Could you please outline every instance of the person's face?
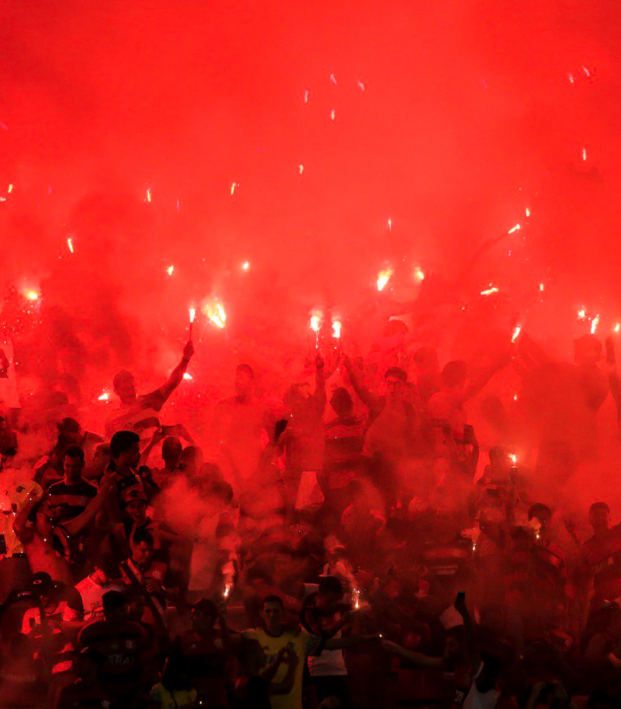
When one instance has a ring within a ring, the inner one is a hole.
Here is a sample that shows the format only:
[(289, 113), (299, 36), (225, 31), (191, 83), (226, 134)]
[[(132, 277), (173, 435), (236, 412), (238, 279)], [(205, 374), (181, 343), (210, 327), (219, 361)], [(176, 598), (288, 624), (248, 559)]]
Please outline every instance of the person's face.
[(445, 641), (445, 645), (444, 652), (443, 656), (445, 660), (454, 660), (458, 659), (461, 653), (462, 647), (461, 642), (457, 639), (452, 637), (448, 637)]
[(404, 391), (404, 383), (396, 377), (390, 376), (385, 378), (386, 394), (387, 398), (391, 401), (394, 402), (402, 400)]
[(115, 392), (123, 404), (130, 405), (136, 401), (137, 397), (135, 378), (131, 374), (127, 374), (117, 380), (115, 388)]
[(146, 604), (145, 600), (142, 596), (138, 595), (131, 598), (128, 607), (128, 613), (129, 617), (135, 620), (140, 620), (143, 616), (145, 612), (146, 608)]
[(152, 557), (153, 552), (153, 548), (148, 543), (144, 542), (137, 543), (139, 544), (132, 543), (131, 547), (132, 549), (132, 557), (135, 563), (143, 565), (148, 564)]
[(217, 618), (202, 611), (198, 611), (194, 610), (192, 614), (192, 625), (194, 630), (199, 633), (210, 633), (213, 629)]
[(248, 398), (251, 396), (253, 388), (253, 378), (248, 371), (241, 370), (241, 371), (236, 372), (235, 381), (235, 389), (238, 397), (244, 399)]
[(317, 606), (323, 611), (329, 613), (335, 613), (341, 600), (341, 595), (330, 592), (319, 593), (317, 597)]
[(107, 449), (102, 446), (96, 448), (93, 458), (93, 465), (99, 469), (103, 469), (109, 464), (110, 460), (110, 453)]
[(279, 634), (282, 630), (282, 622), (283, 610), (281, 606), (278, 602), (269, 602), (264, 604), (263, 608), (261, 612), (261, 616), (265, 624), (267, 631), (273, 634)]
[(148, 504), (143, 500), (133, 500), (126, 505), (126, 510), (129, 516), (137, 526), (142, 526), (145, 522), (147, 518), (147, 514)]
[(69, 482), (75, 482), (80, 480), (84, 467), (84, 461), (79, 457), (75, 457), (65, 456), (63, 462), (63, 469), (65, 477)]
[(600, 530), (604, 529), (608, 529), (610, 520), (608, 511), (604, 508), (596, 508), (590, 512), (589, 520), (589, 524), (595, 529)]
[(109, 580), (105, 572), (101, 568), (96, 567), (91, 576), (94, 581), (100, 585), (104, 585), (108, 583)]
[(139, 442), (135, 442), (128, 451), (123, 452), (119, 457), (120, 461), (130, 468), (137, 468), (140, 462), (140, 451)]
[(274, 561), (274, 579), (283, 579), (290, 575), (293, 567), (292, 558), (287, 554), (276, 554)]

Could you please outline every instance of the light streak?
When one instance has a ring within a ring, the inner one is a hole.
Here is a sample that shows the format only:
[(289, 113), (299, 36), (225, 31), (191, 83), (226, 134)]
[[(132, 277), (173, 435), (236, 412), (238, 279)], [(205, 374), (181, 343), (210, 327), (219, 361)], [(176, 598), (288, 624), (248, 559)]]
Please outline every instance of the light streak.
[(304, 167), (303, 164), (300, 164), (298, 170), (299, 168), (299, 174), (302, 175), (304, 171)]
[(517, 325), (514, 329), (511, 340), (512, 344), (516, 342), (521, 332), (521, 326)]
[(599, 323), (600, 318), (598, 313), (592, 320), (591, 323), (591, 334), (595, 334), (596, 331)]
[(331, 74), (330, 76), (330, 80), (333, 84), (337, 85), (337, 81), (334, 75), (335, 74)]
[(146, 201), (149, 203), (153, 202), (152, 201), (152, 195), (151, 188), (147, 188), (146, 195)]
[(617, 323), (614, 328), (614, 332), (618, 333), (621, 329), (621, 323)]
[(108, 401), (110, 397), (109, 398), (109, 393), (106, 391), (105, 391), (98, 397), (98, 401)]
[(585, 161), (587, 160), (587, 153), (586, 148), (583, 148), (582, 151), (582, 160)]
[(304, 95), (304, 103), (306, 104), (308, 103), (309, 95), (309, 91), (307, 90), (305, 90)]
[(174, 271), (174, 265), (170, 265), (166, 270), (168, 275), (171, 277)]
[(360, 80), (357, 80), (357, 84), (361, 91), (365, 92), (365, 87), (364, 83)]
[(572, 84), (574, 84), (574, 77), (572, 73), (570, 73), (568, 74), (569, 82)]
[(419, 280), (421, 281), (425, 279), (425, 274), (422, 270), (421, 268), (417, 267), (415, 270), (415, 277)]
[(493, 294), (499, 292), (499, 289), (497, 287), (493, 286), (492, 287), (490, 283), (490, 288), (479, 293), (483, 296), (488, 296)]
[(530, 217), (531, 213), (530, 209), (527, 207), (526, 206), (525, 213), (527, 218)]
[(335, 109), (332, 109), (331, 112), (331, 120), (334, 121), (335, 119)]
[(221, 303), (216, 298), (205, 303), (203, 307), (203, 312), (212, 323), (220, 329), (224, 329), (225, 327), (227, 317), (224, 309)]
[(591, 78), (591, 74), (589, 70), (583, 65), (581, 65), (581, 68), (584, 73), (587, 77), (587, 78)]
[(183, 375), (183, 379), (186, 380), (190, 381), (194, 379), (193, 378), (189, 373), (185, 372)]
[(342, 328), (342, 324), (340, 321), (336, 320), (332, 322), (332, 328), (333, 332), (332, 336), (337, 339), (340, 339), (341, 335)]
[(233, 182), (231, 188), (230, 194), (233, 195), (234, 195), (237, 184), (238, 183)]
[(67, 244), (69, 249), (72, 254), (74, 253), (74, 248), (72, 238), (67, 238)]
[(521, 229), (521, 225), (518, 223), (508, 231), (508, 234), (512, 234)]

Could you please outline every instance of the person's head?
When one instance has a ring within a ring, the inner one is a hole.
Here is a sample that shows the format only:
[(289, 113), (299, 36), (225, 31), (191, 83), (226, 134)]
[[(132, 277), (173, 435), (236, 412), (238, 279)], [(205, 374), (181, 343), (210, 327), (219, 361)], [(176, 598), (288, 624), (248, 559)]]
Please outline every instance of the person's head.
[(147, 521), (148, 502), (144, 491), (140, 486), (129, 490), (127, 495), (127, 499), (124, 501), (123, 510), (133, 522), (136, 529), (142, 527)]
[(528, 509), (528, 519), (530, 523), (533, 520), (539, 521), (541, 532), (547, 529), (552, 517), (552, 511), (548, 506), (542, 503), (535, 503)]
[(247, 400), (252, 395), (254, 387), (254, 370), (247, 364), (241, 364), (236, 367), (235, 378), (235, 388), (238, 399)]
[(437, 351), (434, 347), (428, 346), (424, 346), (419, 348), (414, 352), (413, 359), (419, 374), (438, 374), (440, 369)]
[(609, 528), (610, 520), (610, 507), (604, 502), (596, 502), (589, 508), (589, 523), (595, 532), (601, 532), (605, 531)]
[(465, 386), (467, 373), (467, 366), (465, 362), (457, 360), (447, 363), (442, 370), (442, 382), (445, 389), (460, 390)]
[(126, 591), (128, 610), (128, 617), (135, 622), (140, 622), (144, 615), (147, 607), (145, 592), (141, 587), (129, 586)]
[(136, 468), (140, 462), (140, 437), (135, 432), (129, 431), (119, 431), (113, 435), (110, 444), (110, 449), (111, 457), (117, 469), (125, 470), (126, 469)]
[(110, 446), (108, 443), (100, 443), (95, 448), (91, 466), (98, 471), (103, 471), (108, 465), (111, 459)]
[(258, 676), (265, 665), (266, 661), (266, 657), (262, 647), (258, 640), (246, 640), (242, 642), (239, 650), (238, 657), (243, 672), (251, 677)]
[(132, 560), (137, 564), (142, 565), (146, 565), (152, 560), (154, 545), (154, 539), (152, 534), (146, 529), (137, 529), (135, 533), (130, 540), (130, 545), (132, 556)]
[(338, 387), (333, 393), (330, 399), (330, 405), (339, 418), (345, 418), (353, 414), (354, 407), (353, 400), (349, 392), (343, 387)]
[(121, 575), (119, 570), (114, 560), (114, 556), (109, 553), (102, 553), (95, 563), (94, 571), (91, 574), (91, 578), (98, 584), (102, 586), (107, 585), (116, 579), (119, 579)]
[(320, 577), (318, 591), (316, 599), (316, 605), (318, 609), (329, 614), (336, 612), (338, 605), (341, 601), (343, 594), (343, 587), (341, 581), (335, 576)]
[(80, 423), (75, 419), (70, 417), (66, 417), (57, 422), (56, 426), (59, 434), (63, 434), (74, 441), (77, 445), (80, 443), (84, 435)]
[(276, 582), (280, 582), (291, 576), (294, 570), (294, 549), (285, 544), (280, 544), (274, 549), (273, 572), (273, 578)]
[(407, 382), (407, 373), (399, 367), (391, 367), (385, 371), (384, 375), (386, 394), (387, 400), (394, 403), (402, 400), (404, 395), (406, 382)]
[(272, 635), (281, 635), (283, 628), (283, 623), (284, 605), (282, 599), (276, 595), (271, 595), (264, 598), (261, 608), (261, 617), (268, 633)]
[(113, 389), (121, 401), (121, 403), (128, 406), (136, 402), (137, 396), (136, 384), (134, 376), (132, 373), (126, 370), (122, 370), (115, 375), (113, 379)]
[(75, 484), (81, 480), (85, 464), (85, 457), (83, 449), (79, 445), (74, 445), (67, 448), (64, 453), (63, 462), (63, 469), (65, 481), (70, 484)]
[(214, 628), (218, 614), (215, 604), (210, 599), (200, 599), (193, 607), (191, 617), (193, 630), (201, 635), (205, 635), (211, 633)]
[(112, 590), (103, 594), (102, 598), (104, 618), (109, 623), (114, 624), (123, 622), (128, 617), (128, 607), (126, 595), (120, 591)]
[(443, 658), (450, 663), (458, 663), (463, 659), (465, 650), (465, 634), (463, 625), (459, 625), (447, 629), (445, 633), (445, 644)]
[(586, 334), (574, 340), (574, 357), (576, 364), (584, 366), (597, 364), (602, 359), (602, 344), (595, 335), (590, 334)]
[(203, 462), (203, 457), (201, 449), (195, 446), (187, 446), (181, 453), (178, 466), (184, 473), (190, 477), (195, 476), (201, 469)]
[(36, 572), (31, 577), (29, 585), (29, 589), (35, 596), (39, 598), (44, 606), (47, 605), (48, 601), (54, 596), (55, 590), (54, 582), (52, 580), (49, 574), (45, 572)]
[(162, 458), (168, 470), (174, 470), (178, 467), (182, 453), (183, 447), (179, 438), (173, 436), (169, 436), (162, 442)]

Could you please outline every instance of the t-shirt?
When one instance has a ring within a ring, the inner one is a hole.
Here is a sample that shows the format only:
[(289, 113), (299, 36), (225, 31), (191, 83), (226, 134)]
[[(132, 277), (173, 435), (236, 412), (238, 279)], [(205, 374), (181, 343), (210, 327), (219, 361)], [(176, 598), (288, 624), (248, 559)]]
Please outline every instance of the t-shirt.
[(197, 696), (197, 692), (195, 689), (187, 690), (176, 690), (171, 692), (158, 682), (151, 690), (149, 701), (157, 704), (163, 709), (179, 709), (183, 707), (194, 706)]
[(63, 620), (68, 621), (82, 620), (89, 622), (103, 617), (103, 595), (109, 591), (123, 591), (123, 586), (115, 584), (108, 584), (104, 586), (97, 584), (92, 580), (91, 576), (88, 576), (79, 583), (75, 587), (79, 595), (68, 601), (67, 607), (63, 615)]
[(463, 704), (463, 709), (495, 709), (499, 699), (500, 693), (497, 689), (493, 688), (483, 692), (479, 689), (485, 677), (485, 665), (482, 663), (477, 673), (474, 677), (469, 691)]
[(147, 648), (147, 636), (141, 625), (130, 620), (125, 620), (120, 623), (112, 624), (103, 619), (86, 625), (79, 633), (77, 643), (80, 648), (93, 648), (104, 656), (105, 660), (100, 672), (101, 681), (107, 688), (115, 692), (131, 691), (138, 684), (141, 672), (140, 656)]
[(148, 394), (139, 396), (133, 404), (126, 407), (121, 403), (116, 409), (112, 410), (106, 421), (105, 429), (107, 437), (111, 438), (116, 432), (124, 430), (134, 431), (144, 438), (148, 430), (156, 428), (160, 425), (159, 418), (159, 413), (167, 399), (159, 389)]
[[(286, 631), (277, 637), (272, 637), (263, 628), (244, 631), (244, 638), (258, 640), (262, 647), (268, 665), (275, 661), (279, 651), (283, 648), (288, 648), (294, 651), (299, 661), (295, 674), (293, 688), (288, 694), (271, 696), (272, 709), (302, 709), (302, 688), (304, 667), (307, 656), (321, 652), (322, 638), (312, 635), (301, 629), (297, 631)], [(287, 666), (284, 662), (279, 668), (273, 681), (277, 683), (283, 681), (287, 673)]]
[(82, 480), (75, 484), (68, 484), (63, 480), (50, 486), (48, 492), (51, 504), (53, 505), (60, 521), (72, 519), (76, 517), (85, 510), (90, 501), (97, 495), (97, 488), (86, 480)]
[[(306, 597), (301, 615), (301, 624), (303, 628), (314, 635), (324, 638), (334, 637), (341, 638), (341, 630), (334, 635), (330, 632), (332, 627), (338, 622), (340, 614), (329, 616), (322, 615), (315, 605), (317, 594), (316, 592)], [(311, 677), (347, 676), (347, 672), (342, 649), (328, 650), (324, 649), (320, 655), (310, 656), (307, 661)]]

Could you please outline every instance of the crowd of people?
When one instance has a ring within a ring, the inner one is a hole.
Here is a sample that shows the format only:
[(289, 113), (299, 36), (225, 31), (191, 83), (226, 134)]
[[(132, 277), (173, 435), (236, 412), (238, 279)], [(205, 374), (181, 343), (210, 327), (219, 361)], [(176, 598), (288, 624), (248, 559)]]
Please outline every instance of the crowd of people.
[[(35, 424), (13, 407), (0, 416), (0, 707), (146, 709), (193, 707), (256, 709), (374, 708), (411, 706), (473, 709), (567, 707), (621, 707), (621, 535), (608, 500), (591, 498), (588, 488), (572, 516), (561, 502), (563, 485), (597, 458), (596, 414), (610, 390), (616, 403), (621, 397), (612, 340), (603, 356), (602, 344), (591, 334), (577, 339), (574, 364), (553, 363), (524, 332), (496, 361), (440, 363), (436, 349), (424, 345), (404, 353), (404, 337), (394, 352), (377, 357), (348, 357), (339, 346), (317, 347), (308, 358), (306, 373), (276, 398), (260, 388), (260, 373), (244, 362), (235, 369), (234, 394), (217, 402), (205, 431), (198, 436), (190, 420), (162, 424), (167, 401), (182, 382), (195, 348), (190, 340), (167, 382), (153, 392), (139, 395), (133, 373), (121, 370), (112, 381), (117, 403), (110, 402), (101, 436), (59, 403), (47, 451), (42, 449)], [(508, 416), (506, 403), (490, 395), (479, 404), (487, 422), (486, 441), (478, 441), (468, 405), (505, 366), (531, 371), (523, 397), (543, 392), (540, 419), (519, 422)]]

